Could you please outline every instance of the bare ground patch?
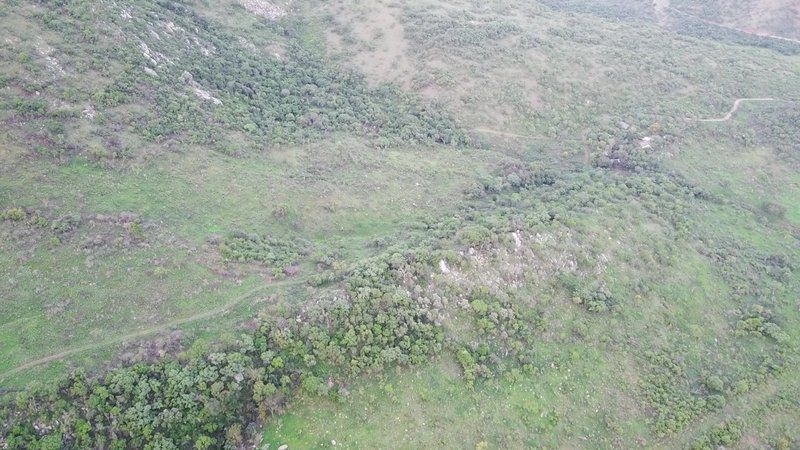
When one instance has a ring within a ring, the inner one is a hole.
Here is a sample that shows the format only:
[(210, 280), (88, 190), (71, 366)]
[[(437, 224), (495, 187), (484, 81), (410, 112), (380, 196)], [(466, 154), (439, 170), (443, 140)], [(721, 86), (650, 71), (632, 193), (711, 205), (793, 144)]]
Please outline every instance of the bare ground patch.
[(269, 20), (275, 20), (286, 15), (287, 13), (287, 8), (286, 6), (263, 0), (239, 0), (239, 3), (247, 10), (253, 14), (260, 16)]
[(327, 45), (335, 52), (339, 52), (346, 47), (345, 40), (355, 40), (362, 50), (352, 56), (352, 61), (365, 75), (368, 81), (374, 84), (394, 81), (405, 88), (409, 88), (414, 71), (412, 62), (408, 55), (409, 44), (405, 37), (404, 28), (399, 19), (402, 10), (389, 2), (381, 1), (372, 3), (347, 5), (337, 14), (338, 30), (326, 30)]

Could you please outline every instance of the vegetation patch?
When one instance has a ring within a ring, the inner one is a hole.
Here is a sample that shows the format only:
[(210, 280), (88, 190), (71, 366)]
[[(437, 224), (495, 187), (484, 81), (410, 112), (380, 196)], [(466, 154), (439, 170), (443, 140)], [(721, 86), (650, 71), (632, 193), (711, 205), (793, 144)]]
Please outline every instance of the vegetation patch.
[(0, 4), (0, 136), (0, 312), (0, 448), (251, 448), (260, 447), (475, 448), (790, 447), (797, 444), (800, 268), (797, 106), (800, 72), (791, 42), (737, 30), (729, 7), (713, 0), (697, 3), (636, 0), (468, 2), (454, 6), (440, 0), (367, 4), (357, 1), (182, 1), (19, 0)]
[(257, 262), (281, 269), (298, 264), (304, 256), (308, 255), (311, 250), (306, 243), (286, 239), (282, 239), (241, 232), (230, 234), (220, 245), (219, 248), (222, 255), (227, 261), (246, 262)]

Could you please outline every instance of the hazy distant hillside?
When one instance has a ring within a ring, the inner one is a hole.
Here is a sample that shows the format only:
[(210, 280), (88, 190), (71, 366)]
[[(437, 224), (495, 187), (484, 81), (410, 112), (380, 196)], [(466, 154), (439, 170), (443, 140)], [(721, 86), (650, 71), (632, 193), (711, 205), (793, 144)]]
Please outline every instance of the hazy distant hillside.
[(698, 2), (694, 1), (672, 0), (672, 6), (682, 11), (696, 15), (704, 19), (752, 33), (777, 36), (794, 39), (800, 39), (800, 4), (793, 0), (715, 0)]

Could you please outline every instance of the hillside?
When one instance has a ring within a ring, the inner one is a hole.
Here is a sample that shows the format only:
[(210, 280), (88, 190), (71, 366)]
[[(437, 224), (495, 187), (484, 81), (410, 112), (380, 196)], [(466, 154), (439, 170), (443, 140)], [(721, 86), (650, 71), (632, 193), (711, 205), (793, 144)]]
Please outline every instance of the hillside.
[(145, 1), (17, 0), (0, 5), (0, 291), (0, 448), (445, 448), (793, 448), (800, 445), (800, 354), (800, 41), (800, 23), (791, 5), (758, 0), (737, 2), (520, 0), (375, 2), (300, 0)]
[(800, 40), (800, 4), (787, 0), (762, 0), (730, 1), (687, 2), (677, 1), (674, 5), (686, 13), (695, 15), (711, 22), (747, 33), (771, 37), (781, 40)]

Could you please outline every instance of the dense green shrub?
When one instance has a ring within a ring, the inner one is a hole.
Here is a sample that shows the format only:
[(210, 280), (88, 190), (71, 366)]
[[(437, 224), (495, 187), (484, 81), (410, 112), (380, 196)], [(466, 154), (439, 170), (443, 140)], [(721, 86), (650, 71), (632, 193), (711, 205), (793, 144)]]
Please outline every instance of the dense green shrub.
[(4, 211), (2, 213), (0, 216), (4, 220), (8, 220), (18, 222), (26, 219), (27, 215), (26, 211), (23, 209), (18, 207), (16, 208), (11, 208)]
[(701, 414), (721, 407), (724, 399), (715, 394), (705, 397), (690, 391), (685, 368), (681, 359), (663, 352), (659, 353), (648, 351), (644, 356), (651, 368), (650, 373), (643, 377), (641, 381), (643, 393), (648, 403), (655, 410), (655, 420), (653, 424), (653, 429), (657, 436), (663, 436), (680, 431), (694, 419)]
[(611, 293), (605, 285), (598, 281), (589, 281), (583, 280), (574, 273), (563, 273), (559, 275), (559, 280), (571, 297), (573, 303), (584, 305), (588, 311), (595, 312), (607, 312), (615, 305), (616, 301)]
[(468, 225), (459, 230), (457, 237), (462, 244), (472, 247), (477, 247), (489, 243), (494, 237), (492, 232), (484, 226), (480, 225)]
[(48, 106), (46, 100), (42, 98), (20, 98), (14, 103), (14, 108), (17, 114), (28, 117), (41, 116), (45, 115), (48, 110)]
[(718, 376), (710, 376), (703, 381), (707, 389), (711, 392), (720, 393), (724, 391), (724, 383), (722, 379)]
[(717, 424), (701, 438), (691, 445), (691, 449), (696, 450), (710, 450), (729, 447), (737, 443), (742, 438), (742, 426), (740, 421), (736, 420), (730, 420)]
[(772, 316), (769, 310), (760, 305), (754, 304), (744, 313), (742, 318), (737, 322), (736, 329), (737, 334), (742, 335), (751, 335), (768, 337), (779, 343), (787, 342), (789, 338), (787, 334), (781, 329), (779, 325), (772, 321)]
[(618, 19), (638, 20), (652, 18), (653, 12), (650, 2), (646, 2), (626, 0), (604, 0), (600, 1), (586, 2), (579, 0), (541, 0), (541, 3), (555, 10), (562, 11), (577, 12), (597, 15), (602, 17)]
[(309, 251), (308, 244), (299, 241), (288, 239), (281, 239), (241, 232), (236, 232), (228, 236), (220, 245), (220, 251), (223, 257), (229, 261), (247, 262), (256, 261), (271, 266), (277, 266), (281, 268), (298, 263)]

